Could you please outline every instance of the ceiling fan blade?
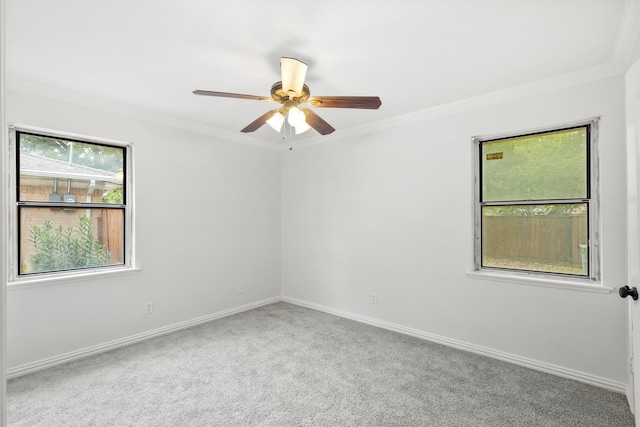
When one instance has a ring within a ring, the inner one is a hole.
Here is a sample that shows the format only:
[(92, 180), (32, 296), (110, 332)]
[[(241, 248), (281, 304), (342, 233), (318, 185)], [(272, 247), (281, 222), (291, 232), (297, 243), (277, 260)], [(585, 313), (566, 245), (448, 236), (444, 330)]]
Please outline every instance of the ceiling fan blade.
[(273, 115), (279, 111), (277, 108), (273, 110), (269, 111), (258, 118), (241, 130), (241, 132), (245, 133), (254, 132), (266, 123)]
[(318, 97), (312, 97), (306, 102), (314, 107), (323, 108), (343, 108), (366, 109), (378, 109), (381, 105), (381, 101), (379, 97), (375, 96), (322, 96)]
[(281, 60), (282, 88), (285, 93), (287, 93), (292, 90), (295, 92), (296, 96), (300, 96), (302, 94), (302, 90), (308, 66), (304, 63), (294, 58), (282, 57)]
[(328, 123), (313, 111), (309, 109), (301, 109), (304, 113), (306, 117), (306, 123), (317, 131), (322, 135), (326, 135), (331, 133), (336, 130)]
[(232, 93), (212, 91), (202, 90), (195, 90), (192, 94), (199, 95), (219, 97), (234, 98), (253, 100), (266, 101), (275, 101), (270, 97), (266, 97), (251, 95)]

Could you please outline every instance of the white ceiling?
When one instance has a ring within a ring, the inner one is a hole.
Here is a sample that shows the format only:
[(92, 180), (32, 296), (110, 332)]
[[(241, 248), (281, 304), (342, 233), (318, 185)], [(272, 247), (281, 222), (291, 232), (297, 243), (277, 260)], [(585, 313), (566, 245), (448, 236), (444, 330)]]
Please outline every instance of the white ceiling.
[[(378, 1), (242, 0), (6, 0), (6, 71), (8, 88), (31, 92), (224, 135), (228, 132), (241, 140), (279, 142), (280, 136), (267, 125), (250, 135), (238, 131), (274, 105), (250, 100), (194, 96), (191, 91), (198, 89), (268, 96), (272, 84), (280, 79), (279, 57), (292, 56), (308, 63), (307, 82), (313, 95), (377, 95), (383, 100), (380, 110), (316, 109), (317, 113), (337, 129), (333, 136), (350, 129), (395, 119), (470, 98), (542, 82), (567, 84), (621, 73), (633, 49), (629, 41), (638, 35), (638, 0), (382, 0)], [(312, 129), (301, 138), (318, 137)]]

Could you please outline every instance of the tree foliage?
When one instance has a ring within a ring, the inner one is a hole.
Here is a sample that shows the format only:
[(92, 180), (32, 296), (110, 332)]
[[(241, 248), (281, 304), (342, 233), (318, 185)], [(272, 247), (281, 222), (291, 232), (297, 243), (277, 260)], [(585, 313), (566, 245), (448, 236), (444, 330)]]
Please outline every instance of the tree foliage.
[(117, 187), (106, 191), (103, 195), (103, 202), (113, 204), (123, 204), (124, 198), (123, 192), (121, 187)]
[[(581, 213), (584, 206), (579, 200), (587, 198), (588, 167), (587, 162), (588, 151), (586, 127), (550, 132), (486, 142), (482, 144), (482, 202), (503, 202), (507, 205), (511, 202), (522, 201), (540, 201), (535, 205), (527, 205), (496, 206), (490, 210), (495, 214), (524, 216)], [(576, 204), (543, 203), (555, 200), (576, 200)]]

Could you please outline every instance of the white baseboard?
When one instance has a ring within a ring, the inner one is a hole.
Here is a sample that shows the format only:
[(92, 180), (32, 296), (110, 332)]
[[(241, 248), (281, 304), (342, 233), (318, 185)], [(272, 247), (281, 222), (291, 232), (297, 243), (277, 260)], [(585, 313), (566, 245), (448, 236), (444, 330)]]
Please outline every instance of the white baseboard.
[(367, 324), (433, 342), (511, 363), (543, 372), (574, 380), (627, 395), (627, 385), (583, 372), (555, 365), (481, 346), (476, 345), (392, 323), (352, 313), (289, 297), (283, 296), (270, 298), (164, 327), (116, 340), (11, 368), (7, 370), (6, 377), (10, 379), (86, 357), (116, 349), (225, 317), (277, 302), (282, 301)]
[(360, 315), (289, 297), (283, 296), (282, 301), (319, 311), (324, 312), (378, 327), (423, 339), (429, 341), (511, 363), (528, 368), (595, 386), (627, 395), (627, 385), (625, 384), (579, 371), (547, 363), (489, 348), (449, 338), (442, 336)]
[(11, 368), (7, 370), (6, 375), (7, 379), (10, 379), (86, 357), (94, 355), (137, 343), (201, 324), (277, 302), (282, 300), (278, 297), (273, 297), (208, 315), (189, 320), (131, 336), (101, 344), (30, 363)]

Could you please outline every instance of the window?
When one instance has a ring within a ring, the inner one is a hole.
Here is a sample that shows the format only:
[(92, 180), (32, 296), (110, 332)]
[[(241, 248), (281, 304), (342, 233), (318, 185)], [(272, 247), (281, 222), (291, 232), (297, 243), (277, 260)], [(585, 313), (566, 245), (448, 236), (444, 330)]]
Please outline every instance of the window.
[(523, 134), (492, 137), (477, 137), (473, 139), (476, 151), (475, 270), (505, 271), (563, 276), (599, 280), (598, 227), (598, 207), (597, 192), (598, 184), (596, 146), (598, 118), (585, 122)]
[(14, 252), (11, 264), (13, 271), (12, 278), (36, 277), (42, 274), (80, 272), (90, 269), (103, 269), (132, 266), (131, 158), (132, 145), (124, 143), (24, 127), (11, 127), (11, 156), (17, 172), (12, 177), (13, 196), (15, 209), (11, 216)]

